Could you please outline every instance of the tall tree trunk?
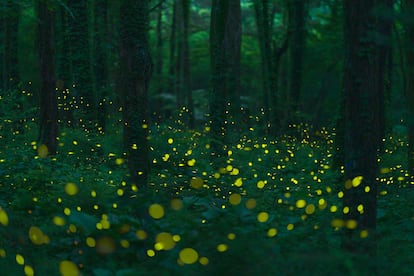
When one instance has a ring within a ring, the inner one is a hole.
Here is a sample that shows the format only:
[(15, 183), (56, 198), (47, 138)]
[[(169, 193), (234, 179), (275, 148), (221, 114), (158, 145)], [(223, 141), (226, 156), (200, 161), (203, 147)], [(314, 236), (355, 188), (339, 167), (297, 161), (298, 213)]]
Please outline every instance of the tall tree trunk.
[(298, 121), (298, 114), (300, 106), (300, 99), (302, 86), (304, 53), (306, 45), (306, 31), (305, 27), (306, 5), (306, 0), (288, 0), (288, 28), (289, 36), (291, 40), (289, 52), (290, 65), (289, 76), (289, 100), (290, 104), (289, 111), (289, 121), (294, 122)]
[(72, 52), (71, 55), (72, 80), (74, 84), (74, 92), (78, 104), (81, 109), (82, 115), (80, 119), (82, 126), (90, 129), (96, 121), (97, 116), (96, 111), (96, 100), (94, 96), (92, 84), (92, 73), (91, 69), (90, 56), (88, 24), (88, 1), (68, 0), (68, 7), (71, 11), (73, 16), (69, 17), (70, 40)]
[(97, 111), (97, 116), (98, 128), (99, 132), (104, 133), (106, 130), (107, 108), (108, 102), (107, 95), (108, 97), (108, 65), (107, 52), (108, 46), (107, 33), (107, 12), (108, 6), (107, 0), (102, 0), (94, 2), (95, 14), (95, 37), (94, 41), (95, 45), (94, 58), (94, 66), (95, 80), (97, 91), (98, 104)]
[(181, 57), (182, 63), (182, 77), (181, 81), (182, 83), (181, 87), (183, 88), (183, 94), (185, 95), (187, 112), (188, 114), (188, 125), (190, 129), (194, 129), (194, 106), (192, 94), (191, 83), (190, 69), (189, 42), (189, 31), (190, 9), (190, 0), (181, 0), (182, 12), (183, 18), (182, 22), (183, 26), (182, 31), (182, 35), (183, 46), (181, 51), (182, 59)]
[(121, 15), (120, 20), (120, 80), (123, 102), (124, 132), (124, 138), (128, 161), (128, 166), (131, 179), (138, 186), (145, 187), (148, 181), (149, 167), (148, 124), (148, 89), (152, 71), (152, 62), (147, 38), (148, 30), (148, 1), (144, 0), (122, 0), (120, 11)]
[(49, 155), (56, 154), (57, 146), (58, 125), (57, 120), (57, 98), (55, 89), (54, 56), (54, 41), (53, 37), (54, 33), (54, 16), (52, 12), (45, 1), (39, 1), (37, 4), (37, 10), (39, 21), (38, 26), (39, 46), (40, 82), (40, 116), (39, 120), (40, 128), (38, 141), (47, 147)]
[(240, 0), (228, 0), (228, 10), (226, 22), (226, 34), (224, 38), (224, 45), (226, 57), (226, 66), (227, 70), (226, 75), (227, 79), (226, 82), (228, 83), (227, 88), (228, 89), (227, 108), (229, 112), (229, 121), (233, 130), (240, 130), (240, 126), (236, 125), (240, 123), (239, 117), (241, 106), (240, 96), (241, 96), (240, 72), (241, 52), (241, 37), (242, 33), (241, 24), (241, 9)]
[(0, 12), (0, 63), (0, 78), (1, 84), (0, 89), (4, 91), (5, 89), (6, 91), (6, 78), (7, 80), (6, 73), (6, 65), (5, 44), (6, 43), (5, 36), (5, 27), (6, 17), (5, 6), (5, 2), (0, 2), (0, 8), (3, 12)]
[(3, 84), (5, 90), (16, 90), (19, 82), (18, 61), (18, 49), (17, 51), (18, 39), (19, 15), (20, 7), (18, 3), (14, 1), (10, 0), (5, 0), (5, 12), (6, 14), (4, 20), (4, 47), (5, 75), (3, 78), (4, 83)]
[(175, 90), (177, 105), (177, 110), (181, 110), (185, 105), (185, 95), (184, 91), (185, 89), (183, 79), (184, 81), (184, 57), (183, 53), (184, 47), (184, 42), (183, 31), (184, 27), (183, 0), (177, 0), (175, 8), (176, 18), (176, 54), (175, 52), (176, 58), (176, 65), (174, 74), (175, 76), (175, 84), (176, 92)]
[(164, 58), (163, 53), (163, 43), (164, 45), (162, 29), (163, 29), (163, 24), (162, 19), (164, 6), (162, 2), (158, 8), (157, 20), (156, 31), (156, 40), (157, 38), (156, 47), (156, 59), (154, 71), (156, 78), (157, 76), (158, 82), (156, 91), (157, 95), (157, 103), (155, 107), (154, 113), (156, 116), (156, 120), (160, 123), (165, 115), (162, 111), (163, 101), (161, 95), (165, 88), (162, 80), (163, 74), (163, 68), (164, 64), (163, 62)]
[(74, 100), (71, 82), (71, 64), (70, 60), (71, 52), (70, 42), (69, 23), (68, 23), (70, 15), (66, 9), (59, 4), (56, 8), (56, 23), (55, 34), (56, 56), (56, 66), (57, 82), (56, 82), (59, 94), (58, 109), (58, 119), (67, 126), (72, 126), (75, 121), (73, 111), (75, 103)]
[(212, 156), (221, 156), (223, 153), (223, 143), (228, 123), (235, 131), (241, 127), (234, 124), (241, 122), (238, 119), (240, 111), (240, 58), (241, 36), (241, 13), (240, 0), (233, 0), (225, 1), (213, 0), (211, 12), (210, 39), (211, 73), (212, 71), (212, 88), (210, 100), (210, 114), (212, 141)]
[(408, 167), (411, 178), (410, 180), (412, 184), (414, 181), (414, 20), (412, 20), (412, 15), (414, 11), (414, 0), (404, 0), (404, 13), (407, 19), (404, 23), (405, 31), (405, 57), (406, 67), (405, 65), (406, 73), (406, 77), (405, 92), (407, 99), (408, 108), (409, 112), (407, 120), (408, 128)]
[(378, 28), (377, 32), (379, 52), (379, 61), (380, 71), (384, 73), (379, 76), (379, 86), (384, 86), (383, 91), (379, 96), (379, 106), (380, 132), (379, 139), (380, 149), (382, 150), (383, 143), (380, 143), (386, 134), (386, 123), (385, 116), (386, 112), (391, 91), (391, 83), (393, 70), (392, 65), (392, 44), (392, 29), (394, 18), (393, 10), (394, 0), (377, 0), (377, 5), (375, 13), (378, 24)]
[(189, 0), (176, 0), (174, 2), (173, 19), (171, 31), (170, 58), (170, 76), (173, 78), (172, 81), (173, 88), (175, 92), (177, 108), (181, 112), (185, 112), (185, 121), (191, 129), (194, 127), (194, 113), (193, 111), (194, 107), (191, 86), (190, 69), (189, 46), (189, 31), (190, 9), (190, 4)]
[(283, 124), (281, 117), (283, 117), (280, 106), (280, 101), (281, 95), (279, 95), (279, 79), (281, 79), (280, 72), (280, 67), (282, 59), (288, 48), (289, 42), (289, 37), (286, 33), (285, 41), (279, 47), (275, 41), (274, 41), (272, 50), (274, 54), (272, 56), (274, 60), (270, 73), (271, 85), (270, 101), (271, 105), (270, 124), (270, 133), (274, 136), (280, 133), (280, 129)]
[[(181, 107), (179, 102), (180, 102), (177, 95), (177, 75), (176, 75), (178, 63), (177, 58), (176, 52), (177, 36), (177, 5), (178, 7), (177, 1), (179, 0), (173, 0), (172, 17), (171, 23), (169, 55), (169, 86), (172, 93), (172, 94), (176, 96), (176, 106), (178, 110)], [(168, 117), (172, 114), (166, 114), (167, 118)]]
[[(357, 223), (357, 229), (348, 229), (346, 237), (343, 244), (346, 249), (353, 251), (361, 251), (371, 255), (375, 255), (375, 242), (377, 191), (377, 185), (376, 178), (378, 166), (377, 160), (378, 156), (378, 151), (381, 145), (382, 121), (381, 107), (383, 103), (381, 99), (384, 92), (384, 76), (383, 57), (377, 38), (371, 34), (378, 33), (379, 29), (378, 18), (375, 14), (375, 9), (379, 1), (371, 0), (362, 0), (358, 1), (344, 0), (345, 23), (344, 27), (345, 37), (344, 86), (344, 137), (345, 185), (345, 191), (343, 200), (344, 206), (344, 219), (349, 223), (345, 225), (351, 225), (351, 221)], [(364, 239), (360, 238), (361, 231), (368, 231), (368, 237)]]
[(226, 82), (226, 59), (224, 45), (224, 41), (226, 33), (226, 18), (228, 7), (222, 3), (225, 1), (213, 0), (211, 9), (210, 36), (210, 63), (212, 75), (212, 89), (209, 102), (210, 106), (210, 118), (212, 142), (211, 141), (212, 156), (217, 157), (221, 157), (224, 153), (223, 147), (225, 131), (226, 109), (226, 101), (228, 97), (228, 85)]
[(270, 12), (270, 5), (268, 0), (254, 0), (255, 18), (259, 36), (259, 40), (261, 56), (262, 70), (261, 70), (263, 75), (262, 79), (263, 95), (263, 106), (265, 114), (265, 129), (270, 130), (271, 124), (271, 109), (276, 107), (274, 106), (270, 107), (272, 95), (271, 94), (274, 88), (274, 83), (272, 79), (273, 76), (272, 71), (273, 65), (273, 61), (271, 45), (271, 33), (270, 29), (271, 25)]

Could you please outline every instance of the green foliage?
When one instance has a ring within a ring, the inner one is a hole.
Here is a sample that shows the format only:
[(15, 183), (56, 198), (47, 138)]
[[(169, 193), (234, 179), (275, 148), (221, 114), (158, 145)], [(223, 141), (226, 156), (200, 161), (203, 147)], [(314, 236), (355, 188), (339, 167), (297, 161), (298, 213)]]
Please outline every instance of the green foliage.
[[(216, 171), (209, 161), (209, 128), (190, 132), (178, 123), (150, 128), (152, 170), (149, 188), (138, 190), (125, 181), (126, 169), (122, 150), (116, 146), (117, 134), (93, 135), (74, 129), (62, 129), (58, 156), (42, 158), (37, 156), (37, 145), (32, 142), (32, 133), (2, 136), (1, 143), (8, 146), (0, 148), (0, 236), (0, 265), (7, 265), (8, 273), (18, 275), (33, 268), (35, 274), (50, 275), (73, 271), (88, 275), (176, 275), (247, 274), (316, 274), (371, 274), (374, 268), (389, 273), (409, 273), (413, 268), (408, 262), (413, 255), (410, 230), (413, 226), (409, 204), (412, 191), (406, 180), (404, 164), (400, 162), (405, 150), (404, 135), (389, 137), (381, 164), (377, 261), (340, 251), (340, 227), (332, 226), (335, 219), (342, 219), (340, 192), (343, 187), (340, 173), (331, 169), (333, 146), (332, 130), (312, 132), (305, 127), (298, 128), (300, 135), (279, 137), (276, 141), (260, 137), (252, 131), (237, 138), (238, 142), (226, 147), (227, 156)], [(397, 244), (400, 251), (390, 250)], [(182, 251), (186, 248), (194, 249), (197, 255), (192, 251)], [(4, 212), (9, 220), (5, 223)]]

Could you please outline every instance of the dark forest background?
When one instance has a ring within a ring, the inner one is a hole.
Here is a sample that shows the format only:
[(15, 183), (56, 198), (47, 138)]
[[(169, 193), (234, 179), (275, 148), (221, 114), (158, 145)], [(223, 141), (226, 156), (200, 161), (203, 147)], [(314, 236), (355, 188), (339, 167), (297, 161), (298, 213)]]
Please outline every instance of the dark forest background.
[(0, 266), (6, 268), (8, 275), (194, 275), (198, 274), (261, 275), (277, 274), (342, 275), (410, 275), (414, 269), (414, 203), (414, 0), (161, 0), (157, 1), (135, 0), (0, 0)]

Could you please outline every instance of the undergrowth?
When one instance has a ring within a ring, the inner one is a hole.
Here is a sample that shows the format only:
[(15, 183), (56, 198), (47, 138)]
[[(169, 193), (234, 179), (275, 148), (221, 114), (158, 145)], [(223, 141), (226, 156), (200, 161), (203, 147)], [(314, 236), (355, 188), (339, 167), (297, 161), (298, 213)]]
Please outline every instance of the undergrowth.
[(413, 186), (409, 184), (404, 159), (406, 149), (404, 136), (387, 138), (384, 153), (380, 161), (378, 208), (378, 248), (376, 258), (341, 251), (341, 227), (332, 222), (342, 218), (341, 192), (343, 187), (341, 171), (331, 168), (334, 151), (333, 130), (324, 129), (310, 135), (305, 125), (300, 130), (301, 135), (280, 137), (274, 140), (264, 137), (254, 131), (234, 137), (239, 142), (226, 146), (227, 157), (219, 160), (211, 160), (209, 150), (208, 128), (195, 131), (176, 126), (161, 125), (152, 127), (150, 134), (152, 168), (149, 187), (141, 188), (128, 183), (127, 170), (119, 132), (115, 131), (104, 135), (93, 134), (74, 129), (60, 129), (58, 155), (41, 159), (35, 135), (36, 126), (34, 122), (26, 123), (24, 132), (14, 130), (10, 125), (14, 121), (3, 121), (0, 152), (0, 267), (10, 275), (58, 275), (112, 275), (371, 275), (407, 275), (414, 270), (414, 241)]

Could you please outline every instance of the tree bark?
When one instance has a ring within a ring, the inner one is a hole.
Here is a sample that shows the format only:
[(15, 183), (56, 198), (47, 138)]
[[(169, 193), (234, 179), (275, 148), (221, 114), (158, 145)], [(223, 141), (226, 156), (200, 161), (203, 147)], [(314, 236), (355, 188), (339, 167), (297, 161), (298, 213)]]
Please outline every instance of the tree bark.
[(241, 37), (241, 9), (239, 0), (233, 0), (225, 1), (213, 0), (211, 12), (210, 39), (210, 63), (212, 75), (212, 89), (210, 99), (210, 117), (212, 140), (212, 156), (221, 156), (223, 153), (223, 147), (226, 130), (230, 125), (232, 129), (236, 130), (241, 128), (241, 126), (236, 126), (240, 112), (240, 59)]
[(73, 15), (69, 17), (70, 40), (72, 52), (71, 53), (71, 58), (72, 80), (74, 84), (73, 91), (78, 105), (82, 114), (82, 118), (80, 118), (81, 126), (86, 128), (91, 129), (96, 121), (97, 116), (96, 111), (96, 99), (93, 92), (92, 81), (92, 73), (90, 61), (90, 56), (88, 24), (88, 1), (68, 0), (67, 4)]
[(411, 183), (414, 183), (414, 116), (414, 51), (414, 20), (412, 20), (412, 14), (414, 11), (414, 0), (404, 0), (404, 13), (406, 16), (406, 21), (404, 22), (405, 32), (405, 52), (404, 50), (405, 56), (406, 67), (405, 65), (406, 73), (406, 77), (405, 92), (407, 99), (408, 109), (409, 111), (407, 120), (408, 130), (408, 168), (411, 179), (410, 178)]
[(121, 15), (120, 28), (120, 80), (123, 102), (124, 134), (124, 141), (127, 153), (128, 164), (131, 180), (137, 185), (144, 188), (148, 182), (149, 166), (148, 124), (148, 89), (153, 66), (149, 49), (147, 34), (148, 32), (148, 1), (144, 0), (122, 0), (120, 11)]
[(154, 110), (154, 114), (158, 123), (159, 123), (163, 120), (164, 116), (162, 109), (163, 103), (161, 96), (165, 88), (162, 80), (163, 74), (164, 59), (163, 52), (163, 48), (164, 42), (162, 28), (163, 30), (163, 24), (162, 19), (164, 6), (162, 1), (158, 8), (157, 14), (156, 37), (156, 58), (154, 72), (156, 77), (158, 81), (156, 89), (157, 97), (157, 102)]
[[(358, 1), (344, 0), (345, 23), (344, 27), (345, 35), (344, 86), (344, 118), (343, 122), (344, 132), (343, 142), (344, 146), (345, 176), (346, 180), (343, 200), (344, 206), (344, 220), (357, 222), (357, 229), (347, 230), (347, 234), (343, 244), (346, 249), (353, 251), (361, 251), (371, 255), (375, 255), (375, 240), (377, 193), (377, 183), (376, 178), (378, 166), (377, 160), (378, 156), (378, 151), (381, 146), (382, 123), (383, 121), (381, 112), (383, 103), (381, 99), (384, 92), (384, 67), (382, 66), (384, 57), (381, 53), (381, 47), (377, 38), (373, 35), (379, 31), (378, 17), (374, 11), (380, 1), (370, 0), (362, 0)], [(360, 239), (360, 232), (364, 230), (368, 231), (369, 236), (365, 239)], [(361, 183), (357, 185), (359, 177), (363, 177)]]
[(52, 11), (48, 7), (46, 1), (39, 1), (37, 4), (37, 10), (39, 21), (38, 26), (39, 46), (40, 82), (40, 99), (39, 136), (38, 140), (40, 144), (44, 144), (47, 148), (50, 156), (56, 154), (57, 148), (58, 123), (57, 120), (57, 99), (55, 87), (54, 58), (54, 42), (53, 38), (54, 32), (54, 16)]
[(10, 0), (5, 0), (5, 10), (6, 14), (3, 22), (4, 24), (4, 56), (5, 66), (3, 81), (3, 90), (16, 90), (19, 82), (18, 59), (17, 44), (18, 46), (18, 36), (19, 18), (20, 20), (19, 11), (19, 5), (17, 2)]
[(182, 29), (182, 43), (181, 54), (182, 58), (180, 59), (182, 62), (182, 76), (181, 81), (183, 90), (183, 94), (185, 95), (188, 120), (188, 125), (190, 129), (194, 129), (194, 106), (192, 94), (191, 80), (190, 69), (189, 34), (190, 9), (190, 0), (181, 0), (182, 12), (183, 17), (182, 24), (183, 24)]
[(97, 115), (98, 131), (101, 133), (105, 133), (106, 129), (107, 110), (108, 100), (107, 98), (108, 94), (108, 66), (107, 51), (108, 47), (107, 34), (108, 36), (107, 27), (107, 13), (108, 5), (107, 0), (103, 0), (94, 2), (95, 14), (95, 20), (94, 24), (95, 30), (95, 37), (94, 41), (95, 45), (94, 58), (94, 68), (95, 80), (97, 91), (98, 104), (97, 109)]
[[(176, 105), (177, 109), (181, 108), (180, 101), (177, 90), (177, 69), (178, 63), (176, 51), (177, 51), (177, 28), (178, 22), (177, 18), (178, 0), (174, 0), (173, 2), (172, 17), (171, 24), (169, 52), (169, 81), (170, 85), (169, 86), (172, 94), (176, 96)], [(171, 114), (167, 114), (168, 118)]]
[(291, 41), (289, 51), (290, 68), (289, 71), (289, 113), (289, 121), (297, 123), (300, 110), (300, 99), (302, 86), (303, 70), (304, 54), (306, 46), (306, 31), (305, 27), (306, 5), (306, 0), (288, 0), (288, 29), (289, 37)]
[(72, 50), (70, 46), (69, 20), (70, 14), (62, 6), (58, 5), (56, 8), (56, 26), (55, 30), (56, 60), (56, 75), (57, 79), (56, 84), (59, 93), (58, 102), (58, 120), (68, 127), (73, 126), (75, 120), (73, 112), (75, 103), (74, 100), (71, 82), (71, 66), (70, 57), (72, 53)]
[(270, 106), (271, 100), (271, 94), (273, 91), (272, 70), (272, 65), (273, 61), (271, 45), (271, 35), (270, 28), (271, 22), (270, 18), (269, 1), (267, 0), (254, 0), (255, 15), (256, 23), (258, 31), (261, 56), (262, 70), (261, 70), (263, 75), (262, 79), (263, 93), (263, 104), (265, 120), (265, 129), (270, 130), (271, 126), (271, 109), (274, 108)]
[[(6, 90), (6, 67), (5, 42), (6, 44), (5, 35), (5, 30), (6, 12), (1, 12), (0, 15), (0, 63), (1, 61), (0, 68), (0, 78), (2, 85), (1, 83), (0, 89), (4, 91)], [(0, 5), (0, 9), (5, 10), (5, 3), (1, 1)]]

